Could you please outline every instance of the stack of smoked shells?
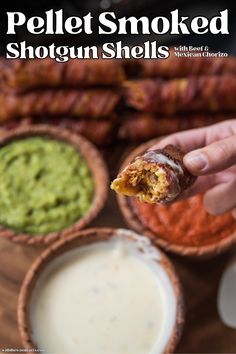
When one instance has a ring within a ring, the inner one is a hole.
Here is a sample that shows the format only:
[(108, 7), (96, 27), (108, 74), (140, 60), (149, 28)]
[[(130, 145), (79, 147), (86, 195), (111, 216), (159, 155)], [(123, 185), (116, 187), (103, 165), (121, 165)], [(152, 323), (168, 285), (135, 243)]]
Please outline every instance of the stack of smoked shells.
[(71, 129), (75, 132), (82, 134), (98, 146), (105, 146), (118, 140), (135, 141), (142, 141), (183, 130), (205, 126), (224, 120), (234, 118), (236, 113), (236, 58), (230, 57), (217, 58), (211, 57), (176, 57), (172, 49), (168, 59), (146, 60), (111, 60), (105, 59), (73, 60), (63, 63), (59, 63), (51, 59), (19, 60), (0, 59), (0, 123), (3, 129), (10, 129), (20, 124), (31, 124), (46, 123)]
[(64, 63), (60, 63), (50, 59), (22, 60), (12, 60), (0, 59), (0, 83), (1, 87), (0, 100), (0, 122), (4, 124), (3, 127), (12, 128), (19, 124), (29, 124), (46, 123), (72, 129), (75, 132), (82, 134), (98, 146), (107, 144), (113, 141), (115, 131), (116, 121), (115, 113), (121, 99), (119, 91), (120, 86), (125, 79), (124, 67), (120, 61), (106, 60), (71, 60)]

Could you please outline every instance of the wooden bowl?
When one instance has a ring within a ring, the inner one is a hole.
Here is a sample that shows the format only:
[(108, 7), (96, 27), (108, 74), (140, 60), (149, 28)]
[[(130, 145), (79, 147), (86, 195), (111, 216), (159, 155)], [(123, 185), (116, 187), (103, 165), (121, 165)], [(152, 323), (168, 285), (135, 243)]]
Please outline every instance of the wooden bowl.
[[(152, 239), (153, 243), (167, 251), (194, 259), (207, 259), (212, 258), (228, 250), (233, 247), (236, 243), (236, 231), (232, 234), (224, 238), (217, 242), (208, 245), (198, 246), (185, 246), (171, 243), (164, 239), (158, 237), (158, 236), (145, 226), (144, 226), (135, 213), (131, 204), (130, 198), (122, 195), (117, 194), (117, 198), (120, 209), (123, 215), (128, 226), (139, 233), (143, 234), (147, 236)], [(120, 170), (124, 169), (135, 157), (142, 154), (152, 146), (160, 141), (160, 138), (156, 139), (153, 139), (139, 146), (130, 153), (126, 158), (122, 164)]]
[[(17, 313), (19, 330), (23, 346), (27, 349), (37, 349), (37, 347), (33, 341), (31, 333), (31, 328), (29, 312), (30, 304), (32, 293), (42, 271), (50, 264), (50, 262), (67, 251), (96, 242), (108, 240), (112, 237), (116, 237), (120, 236), (137, 241), (137, 237), (141, 237), (144, 238), (144, 236), (138, 235), (132, 231), (123, 229), (101, 228), (94, 228), (81, 231), (65, 239), (60, 240), (48, 247), (34, 262), (28, 271), (22, 285), (19, 296)], [(173, 330), (163, 353), (169, 354), (173, 352), (181, 336), (184, 322), (184, 304), (182, 291), (180, 283), (173, 266), (167, 256), (157, 249), (159, 259), (157, 261), (164, 269), (173, 287), (176, 300), (176, 317)], [(151, 242), (146, 238), (145, 245), (149, 241), (151, 247)], [(142, 246), (140, 246), (142, 252)]]
[(97, 215), (104, 205), (107, 197), (109, 179), (107, 169), (104, 160), (99, 152), (88, 140), (83, 137), (73, 133), (67, 130), (46, 125), (30, 126), (21, 127), (11, 130), (12, 131), (1, 132), (0, 137), (0, 147), (14, 140), (35, 136), (47, 137), (55, 140), (62, 141), (71, 145), (83, 156), (91, 172), (95, 187), (94, 197), (90, 208), (88, 212), (76, 222), (72, 225), (58, 232), (54, 232), (44, 235), (32, 235), (22, 232), (17, 232), (0, 224), (0, 236), (7, 238), (15, 242), (30, 245), (43, 245), (48, 244), (60, 238), (65, 238), (76, 231), (80, 230), (89, 224)]

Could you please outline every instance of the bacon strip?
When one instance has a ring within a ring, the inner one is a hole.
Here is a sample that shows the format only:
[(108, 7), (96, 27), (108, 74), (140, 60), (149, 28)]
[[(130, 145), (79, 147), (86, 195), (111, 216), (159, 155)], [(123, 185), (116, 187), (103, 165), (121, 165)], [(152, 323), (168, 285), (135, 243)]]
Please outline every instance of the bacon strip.
[(28, 116), (56, 116), (60, 115), (73, 116), (85, 116), (92, 118), (108, 117), (112, 115), (118, 103), (120, 98), (118, 94), (110, 90), (94, 89), (88, 90), (47, 90), (37, 91), (20, 95), (8, 94), (0, 93), (0, 122), (6, 121), (11, 119)]
[(7, 60), (3, 58), (0, 61), (0, 80), (6, 88), (23, 91), (34, 88), (67, 87), (85, 87), (97, 85), (100, 86), (112, 86), (121, 83), (125, 78), (125, 72), (121, 61), (115, 60), (104, 60), (100, 59), (94, 60), (82, 60), (76, 59), (61, 63), (51, 59), (17, 60)]
[(153, 138), (174, 133), (180, 131), (202, 127), (216, 123), (225, 120), (235, 118), (235, 116), (231, 115), (225, 115), (221, 114), (213, 115), (196, 115), (174, 116), (156, 116), (152, 114), (146, 113), (134, 113), (126, 116), (119, 130), (118, 135), (119, 138), (131, 141), (144, 141)]
[(138, 110), (149, 112), (160, 113), (168, 115), (173, 115), (177, 113), (188, 112), (236, 112), (236, 101), (235, 97), (236, 87), (236, 77), (231, 76), (211, 77), (202, 76), (200, 77), (192, 77), (181, 79), (175, 79), (167, 81), (161, 80), (154, 80), (150, 79), (133, 81), (129, 81), (124, 84), (124, 95), (126, 104)]

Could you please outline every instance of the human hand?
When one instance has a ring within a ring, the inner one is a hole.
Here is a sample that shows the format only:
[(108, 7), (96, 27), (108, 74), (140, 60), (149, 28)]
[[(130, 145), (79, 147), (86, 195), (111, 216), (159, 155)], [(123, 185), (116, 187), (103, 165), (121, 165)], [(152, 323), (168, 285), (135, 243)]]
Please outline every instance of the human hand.
[(187, 153), (184, 158), (184, 163), (187, 169), (194, 175), (199, 176), (196, 182), (187, 190), (181, 196), (181, 200), (199, 193), (205, 193), (204, 198), (204, 204), (209, 213), (216, 215), (221, 214), (228, 211), (232, 211), (234, 218), (236, 218), (236, 119), (226, 121), (207, 127), (186, 131), (171, 135), (163, 139), (150, 149), (156, 149), (171, 144), (179, 146)]

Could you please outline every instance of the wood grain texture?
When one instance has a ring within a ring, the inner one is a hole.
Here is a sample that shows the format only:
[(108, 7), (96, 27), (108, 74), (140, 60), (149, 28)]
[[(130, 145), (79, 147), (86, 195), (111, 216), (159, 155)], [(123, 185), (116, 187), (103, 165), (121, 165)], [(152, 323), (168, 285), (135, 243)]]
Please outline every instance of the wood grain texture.
[[(178, 353), (236, 353), (236, 331), (228, 328), (222, 324), (218, 316), (216, 306), (216, 299), (218, 286), (221, 275), (231, 257), (229, 253), (212, 260), (198, 263), (175, 256), (169, 255), (176, 267), (177, 272), (182, 282), (186, 303), (186, 322), (182, 338), (177, 349)], [(17, 298), (20, 287), (25, 273), (29, 268), (32, 262), (41, 251), (41, 249), (26, 247), (14, 244), (9, 241), (4, 239), (0, 239), (0, 346), (0, 353), (2, 348), (22, 348), (18, 332), (16, 316)], [(126, 227), (116, 203), (115, 194), (111, 191), (106, 206), (102, 212), (92, 224), (91, 226)], [(122, 148), (118, 153), (110, 154), (109, 164), (114, 166), (114, 160), (122, 160)], [(117, 168), (112, 170), (113, 178), (116, 172)]]

